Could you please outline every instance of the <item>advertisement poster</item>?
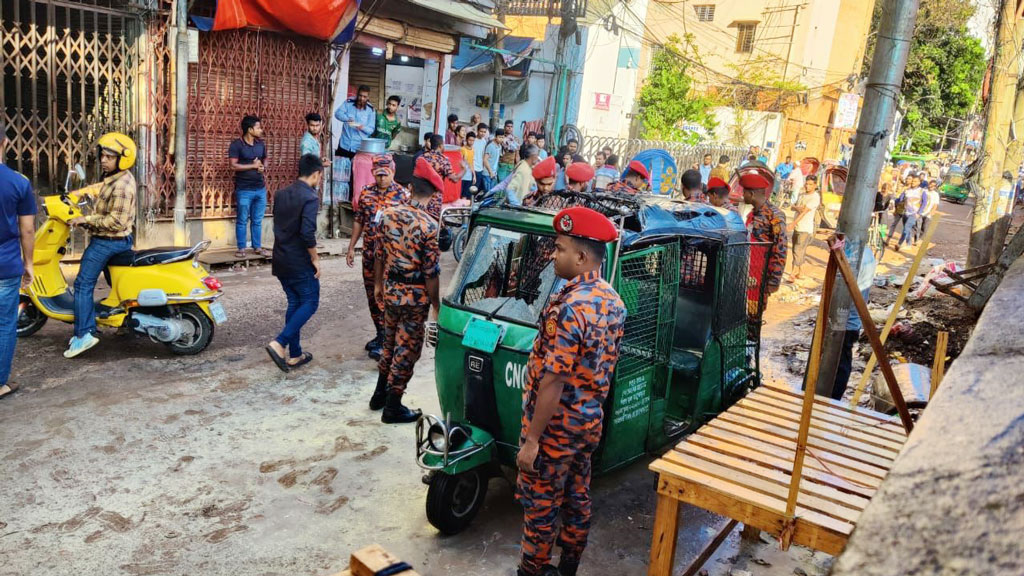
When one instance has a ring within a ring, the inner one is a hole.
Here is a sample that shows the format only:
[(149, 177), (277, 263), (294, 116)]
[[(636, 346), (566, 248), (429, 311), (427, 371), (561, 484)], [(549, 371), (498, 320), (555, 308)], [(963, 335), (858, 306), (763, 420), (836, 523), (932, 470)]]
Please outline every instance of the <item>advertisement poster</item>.
[(860, 96), (855, 93), (843, 93), (839, 99), (834, 121), (834, 127), (842, 129), (854, 129), (856, 125), (860, 100)]

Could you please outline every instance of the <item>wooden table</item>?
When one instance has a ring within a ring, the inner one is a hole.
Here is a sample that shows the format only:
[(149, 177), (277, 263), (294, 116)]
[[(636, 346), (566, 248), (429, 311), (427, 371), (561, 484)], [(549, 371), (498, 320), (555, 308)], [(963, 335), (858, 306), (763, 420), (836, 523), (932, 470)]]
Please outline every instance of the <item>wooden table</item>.
[[(696, 431), (649, 467), (660, 475), (649, 576), (671, 576), (673, 567), (680, 503), (689, 503), (733, 520), (691, 568), (696, 571), (737, 522), (780, 537), (787, 526), (785, 511), (791, 480), (804, 394), (777, 385), (765, 384)], [(866, 409), (851, 409), (848, 404), (815, 395), (802, 474), (796, 499), (795, 521), (790, 526), (792, 542), (835, 555), (842, 550), (861, 513), (887, 473), (907, 437), (898, 419)]]

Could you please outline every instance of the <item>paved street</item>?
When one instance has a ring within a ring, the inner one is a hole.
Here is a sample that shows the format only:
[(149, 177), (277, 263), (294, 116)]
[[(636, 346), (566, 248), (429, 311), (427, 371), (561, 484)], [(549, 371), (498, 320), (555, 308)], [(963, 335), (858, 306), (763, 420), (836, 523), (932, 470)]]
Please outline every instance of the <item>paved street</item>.
[[(349, 552), (372, 542), (380, 542), (426, 575), (510, 575), (516, 562), (521, 514), (506, 480), (493, 479), (487, 502), (472, 530), (455, 537), (441, 538), (424, 518), (425, 487), (414, 461), (413, 426), (385, 426), (364, 405), (376, 379), (375, 366), (361, 350), (372, 334), (358, 273), (336, 258), (325, 260), (321, 308), (304, 334), (316, 361), (306, 369), (285, 376), (270, 363), (261, 347), (278, 329), (285, 299), (267, 267), (216, 274), (224, 281), (229, 322), (219, 329), (210, 348), (198, 357), (175, 358), (161, 346), (133, 336), (104, 335), (101, 345), (76, 362), (60, 356), (70, 334), (70, 326), (51, 322), (33, 337), (19, 342), (14, 375), (24, 389), (0, 403), (4, 442), (0, 450), (2, 516), (0, 520), (0, 575), (123, 574), (330, 574), (346, 565)], [(582, 575), (590, 576), (645, 573), (654, 504), (653, 476), (642, 463), (595, 481), (595, 521)], [(789, 575), (798, 566), (811, 575), (826, 573), (829, 557), (798, 548), (782, 554), (774, 544), (743, 544), (735, 532), (708, 567), (712, 576), (737, 568), (758, 574)], [(694, 509), (684, 509), (678, 559), (680, 566), (709, 539), (721, 520)], [(432, 351), (428, 350), (411, 385), (410, 404), (437, 413)], [(953, 222), (964, 219), (970, 208), (942, 204), (949, 214), (937, 247), (957, 250), (968, 231)], [(808, 306), (773, 306), (780, 326)]]

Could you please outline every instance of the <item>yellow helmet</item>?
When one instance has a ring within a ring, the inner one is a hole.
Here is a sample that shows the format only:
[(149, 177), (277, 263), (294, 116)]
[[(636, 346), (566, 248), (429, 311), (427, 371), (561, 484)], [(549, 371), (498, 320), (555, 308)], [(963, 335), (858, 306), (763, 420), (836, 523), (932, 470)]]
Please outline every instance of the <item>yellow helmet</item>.
[(109, 132), (100, 137), (97, 143), (100, 153), (104, 150), (110, 151), (119, 157), (117, 168), (122, 171), (130, 169), (134, 165), (137, 155), (137, 147), (133, 140), (128, 136), (124, 134), (116, 132)]

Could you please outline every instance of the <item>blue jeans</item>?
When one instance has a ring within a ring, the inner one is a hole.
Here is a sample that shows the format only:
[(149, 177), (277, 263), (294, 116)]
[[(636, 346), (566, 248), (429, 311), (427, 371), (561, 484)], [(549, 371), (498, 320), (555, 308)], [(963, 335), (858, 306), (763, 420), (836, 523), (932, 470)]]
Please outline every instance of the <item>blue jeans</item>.
[(236, 232), (237, 248), (243, 251), (246, 247), (246, 237), (247, 227), (250, 228), (252, 249), (259, 250), (261, 246), (262, 221), (265, 213), (267, 202), (267, 192), (265, 187), (257, 190), (236, 190), (237, 200)]
[(302, 328), (318, 309), (319, 304), (320, 282), (311, 272), (307, 275), (296, 277), (278, 277), (287, 298), (287, 305), (284, 328), (275, 339), (282, 347), (288, 348), (290, 358), (297, 358), (303, 355), (300, 343), (300, 332)]
[(897, 246), (901, 246), (905, 244), (910, 240), (916, 226), (918, 215), (914, 214), (904, 214), (903, 227), (899, 241)]
[(0, 279), (0, 319), (8, 318), (0, 323), (0, 387), (7, 384), (13, 359), (17, 336), (17, 322), (21, 276)]
[(73, 286), (74, 296), (74, 336), (81, 338), (87, 334), (96, 332), (96, 325), (93, 296), (94, 290), (99, 277), (113, 256), (132, 249), (132, 236), (119, 239), (112, 239), (93, 237), (82, 255), (79, 270)]

